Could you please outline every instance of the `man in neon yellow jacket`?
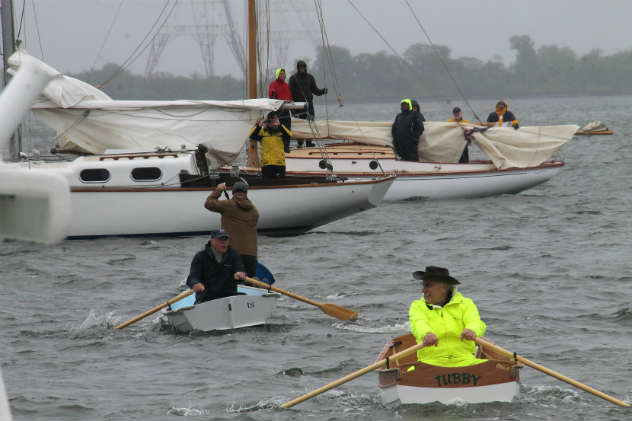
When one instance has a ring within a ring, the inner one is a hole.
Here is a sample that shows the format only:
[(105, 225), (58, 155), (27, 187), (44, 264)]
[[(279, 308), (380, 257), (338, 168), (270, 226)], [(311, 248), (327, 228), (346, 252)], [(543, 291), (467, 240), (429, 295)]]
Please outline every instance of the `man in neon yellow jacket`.
[(442, 267), (428, 266), (425, 271), (418, 271), (413, 273), (413, 277), (423, 281), (423, 299), (416, 300), (411, 304), (409, 313), (411, 333), (415, 336), (417, 343), (424, 343), (425, 347), (418, 351), (418, 359), (425, 363), (438, 366), (456, 367), (479, 364), (487, 360), (474, 358), (475, 348), (474, 338), (483, 336), (486, 330), (486, 325), (480, 318), (477, 307), (471, 299), (465, 297), (454, 288), (461, 283), (449, 275), (449, 271)]

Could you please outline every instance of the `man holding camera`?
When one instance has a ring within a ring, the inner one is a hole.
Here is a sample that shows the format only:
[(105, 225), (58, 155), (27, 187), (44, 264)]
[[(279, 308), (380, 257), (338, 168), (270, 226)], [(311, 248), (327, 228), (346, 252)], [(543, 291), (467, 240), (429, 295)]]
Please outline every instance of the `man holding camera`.
[(284, 142), (288, 142), (291, 137), (291, 131), (285, 125), (281, 124), (277, 113), (273, 111), (268, 114), (265, 120), (259, 119), (249, 135), (250, 139), (261, 142), (261, 151), (262, 175), (264, 179), (273, 179), (285, 176), (285, 155)]

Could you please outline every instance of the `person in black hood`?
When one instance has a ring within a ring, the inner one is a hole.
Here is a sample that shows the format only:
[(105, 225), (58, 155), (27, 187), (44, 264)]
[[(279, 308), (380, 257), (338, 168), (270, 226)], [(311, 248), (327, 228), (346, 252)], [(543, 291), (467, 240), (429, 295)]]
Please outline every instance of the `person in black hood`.
[[(303, 119), (314, 120), (315, 114), (313, 103), (313, 95), (321, 96), (328, 93), (327, 88), (320, 89), (316, 84), (314, 77), (307, 72), (307, 66), (305, 61), (299, 60), (297, 63), (297, 72), (291, 76), (289, 84), (292, 95), (293, 102), (307, 102), (307, 110), (291, 110), (294, 117)], [(308, 140), (307, 146), (313, 146), (312, 142)], [(298, 141), (298, 146), (301, 147), (303, 143), (302, 141)]]
[(212, 233), (210, 241), (206, 244), (205, 249), (200, 251), (194, 256), (187, 279), (187, 285), (196, 292), (196, 303), (200, 303), (237, 294), (237, 281), (245, 278), (244, 266), (240, 255), (229, 246), (229, 233), (223, 229)]
[(400, 106), (401, 112), (397, 115), (392, 127), (393, 144), (396, 154), (404, 160), (411, 161), (419, 161), (418, 150), (419, 138), (425, 129), (421, 120), (419, 113), (413, 111), (412, 99), (407, 98), (400, 101)]

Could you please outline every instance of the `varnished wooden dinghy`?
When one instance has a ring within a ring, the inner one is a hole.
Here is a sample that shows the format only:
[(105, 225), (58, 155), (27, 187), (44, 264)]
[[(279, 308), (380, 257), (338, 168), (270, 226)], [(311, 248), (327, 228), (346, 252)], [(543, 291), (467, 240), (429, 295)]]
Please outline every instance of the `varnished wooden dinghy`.
[[(510, 401), (517, 395), (519, 376), (516, 364), (501, 357), (486, 354), (483, 358), (488, 358), (487, 362), (472, 366), (460, 367), (442, 367), (430, 365), (417, 361), (417, 356), (413, 354), (394, 363), (388, 368), (378, 371), (378, 382), (383, 402), (388, 403), (399, 401), (404, 404), (423, 404), (433, 402), (449, 403), (456, 402), (478, 403), (499, 401), (506, 402)], [(410, 334), (398, 337), (387, 343), (378, 357), (378, 361), (396, 353), (416, 344), (415, 338)]]

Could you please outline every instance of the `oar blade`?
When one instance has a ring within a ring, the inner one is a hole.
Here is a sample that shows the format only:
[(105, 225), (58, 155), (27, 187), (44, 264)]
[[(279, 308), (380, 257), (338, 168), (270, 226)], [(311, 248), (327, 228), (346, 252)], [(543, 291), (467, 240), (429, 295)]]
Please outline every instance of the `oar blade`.
[(337, 318), (341, 320), (350, 321), (354, 321), (358, 319), (358, 314), (356, 311), (340, 306), (333, 304), (328, 303), (324, 303), (319, 306), (323, 312), (333, 317)]

